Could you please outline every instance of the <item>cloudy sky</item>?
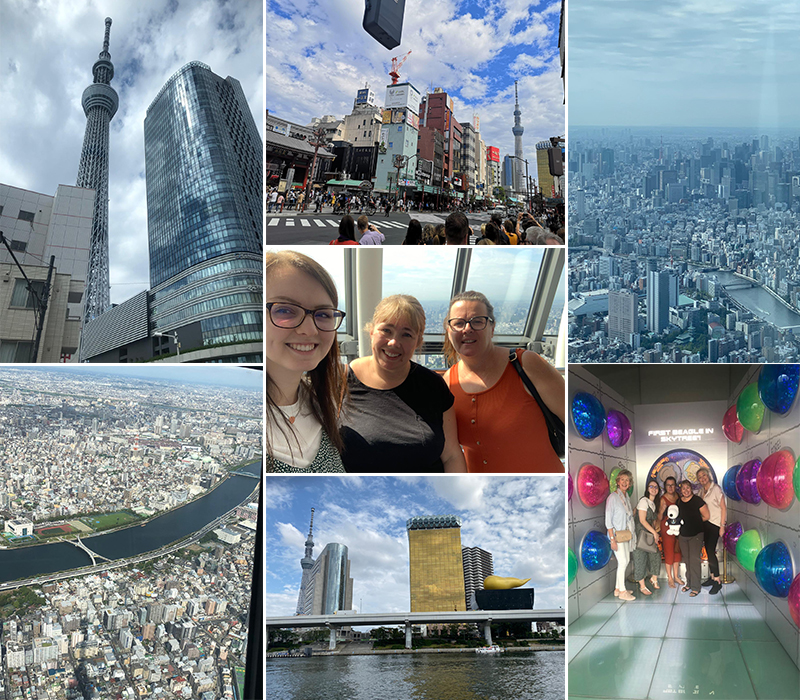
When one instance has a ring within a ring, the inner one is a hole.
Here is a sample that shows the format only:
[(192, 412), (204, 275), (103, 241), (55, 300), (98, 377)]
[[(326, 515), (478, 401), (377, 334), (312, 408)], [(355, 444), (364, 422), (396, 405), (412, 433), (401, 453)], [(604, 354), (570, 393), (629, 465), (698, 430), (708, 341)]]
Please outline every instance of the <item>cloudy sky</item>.
[(765, 127), (800, 127), (800, 64), (797, 51), (800, 28), (800, 3), (765, 0), (663, 0), (659, 3), (636, 0), (571, 0), (569, 4), (569, 125)]
[(564, 478), (543, 476), (504, 477), (477, 475), (393, 478), (348, 476), (342, 477), (266, 477), (264, 503), (266, 510), (266, 616), (294, 615), (301, 577), (300, 563), (309, 526), (310, 509), (315, 507), (313, 540), (315, 558), (331, 541), (348, 546), (354, 583), (353, 606), (365, 612), (410, 610), (407, 521), (412, 516), (453, 514), (462, 518), (461, 539), (463, 546), (478, 546), (492, 553), (495, 575), (530, 578), (535, 591), (535, 608), (546, 609), (563, 608), (565, 579)]
[(54, 196), (58, 184), (75, 185), (86, 121), (81, 105), (82, 92), (93, 80), (91, 69), (102, 47), (105, 16), (111, 17), (110, 53), (116, 72), (111, 84), (119, 95), (119, 110), (111, 122), (109, 212), (111, 302), (118, 303), (149, 287), (143, 124), (146, 110), (170, 75), (191, 60), (201, 60), (222, 77), (232, 76), (240, 81), (260, 132), (263, 133), (263, 13), (261, 0), (138, 0), (132, 3), (119, 0), (3, 0), (0, 9), (0, 77), (3, 87), (3, 108), (0, 112), (0, 180), (10, 185)]
[(368, 82), (382, 105), (392, 58), (412, 52), (400, 70), (400, 81), (410, 81), (423, 95), (432, 87), (442, 87), (454, 98), (456, 119), (471, 122), (474, 112), (479, 115), (482, 138), (489, 145), (499, 147), (502, 155), (513, 152), (514, 79), (519, 81), (524, 150), (529, 160), (537, 141), (564, 134), (564, 112), (558, 37), (561, 2), (550, 0), (407, 0), (401, 45), (389, 51), (363, 31), (364, 1), (344, 0), (267, 0), (266, 31), (267, 108), (278, 117), (305, 125), (314, 117), (332, 114), (340, 118), (351, 112), (356, 91)]

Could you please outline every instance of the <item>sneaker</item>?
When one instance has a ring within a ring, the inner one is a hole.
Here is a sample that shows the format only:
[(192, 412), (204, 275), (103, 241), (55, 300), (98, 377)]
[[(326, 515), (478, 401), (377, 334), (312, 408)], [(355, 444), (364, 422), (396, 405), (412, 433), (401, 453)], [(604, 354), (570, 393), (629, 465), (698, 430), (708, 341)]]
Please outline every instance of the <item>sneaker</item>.
[(703, 587), (707, 587), (712, 586), (715, 582), (713, 578), (709, 576), (701, 585)]

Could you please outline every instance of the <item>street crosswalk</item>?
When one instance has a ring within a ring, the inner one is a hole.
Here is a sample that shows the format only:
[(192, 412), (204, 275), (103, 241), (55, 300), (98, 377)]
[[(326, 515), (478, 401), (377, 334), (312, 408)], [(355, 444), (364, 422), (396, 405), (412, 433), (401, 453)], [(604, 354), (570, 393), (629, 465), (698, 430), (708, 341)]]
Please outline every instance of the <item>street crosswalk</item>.
[[(293, 227), (297, 226), (304, 227), (328, 227), (326, 226), (338, 227), (340, 219), (316, 218), (272, 217), (267, 222), (267, 227), (281, 226), (284, 227)], [(389, 228), (406, 230), (408, 226), (407, 223), (391, 221), (384, 221), (376, 220), (374, 223), (378, 229)]]

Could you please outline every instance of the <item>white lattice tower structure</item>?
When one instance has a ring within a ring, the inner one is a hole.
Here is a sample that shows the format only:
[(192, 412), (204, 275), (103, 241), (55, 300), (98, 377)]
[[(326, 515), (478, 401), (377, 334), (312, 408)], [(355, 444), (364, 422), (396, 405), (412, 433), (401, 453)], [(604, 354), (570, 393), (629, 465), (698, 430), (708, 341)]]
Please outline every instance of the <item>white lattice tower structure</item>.
[(83, 91), (82, 104), (87, 120), (76, 185), (80, 187), (92, 189), (96, 192), (94, 207), (82, 325), (110, 309), (109, 278), (108, 211), (109, 150), (109, 132), (110, 122), (118, 109), (118, 95), (110, 85), (114, 72), (109, 51), (109, 39), (112, 20), (106, 17), (103, 47), (93, 67), (94, 82)]
[(527, 189), (524, 184), (525, 180), (523, 165), (523, 155), (522, 136), (525, 128), (521, 125), (521, 112), (518, 100), (517, 81), (515, 81), (515, 98), (514, 125), (512, 132), (514, 136), (515, 150), (515, 168), (514, 189), (519, 192), (523, 192)]

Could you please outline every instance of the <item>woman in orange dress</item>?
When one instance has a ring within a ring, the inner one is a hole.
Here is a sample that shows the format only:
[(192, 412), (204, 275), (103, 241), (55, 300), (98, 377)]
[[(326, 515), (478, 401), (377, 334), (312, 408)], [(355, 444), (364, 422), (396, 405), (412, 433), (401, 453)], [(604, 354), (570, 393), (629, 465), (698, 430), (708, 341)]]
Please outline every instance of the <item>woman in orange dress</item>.
[(667, 527), (666, 509), (671, 505), (676, 505), (679, 498), (676, 479), (672, 476), (665, 478), (664, 485), (665, 491), (662, 495), (658, 518), (660, 523), (663, 552), (669, 587), (683, 586), (684, 582), (679, 577), (679, 566), (682, 560), (680, 549), (677, 546), (677, 536), (668, 534)]
[(511, 356), (508, 349), (493, 345), (494, 311), (488, 299), (479, 292), (467, 291), (452, 298), (445, 325), (446, 337), (443, 350), (451, 366), (444, 377), (454, 397), (459, 442), (464, 449), (468, 472), (511, 472), (564, 473), (564, 466), (550, 443), (546, 421), (538, 403), (528, 391), (511, 361), (518, 361), (549, 410), (563, 421), (565, 397), (564, 379), (557, 371), (536, 353), (519, 349)]

